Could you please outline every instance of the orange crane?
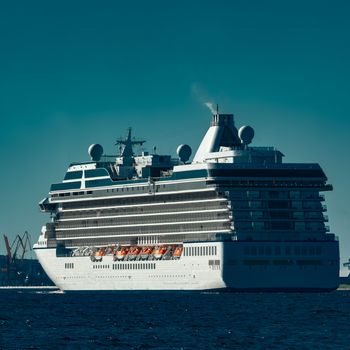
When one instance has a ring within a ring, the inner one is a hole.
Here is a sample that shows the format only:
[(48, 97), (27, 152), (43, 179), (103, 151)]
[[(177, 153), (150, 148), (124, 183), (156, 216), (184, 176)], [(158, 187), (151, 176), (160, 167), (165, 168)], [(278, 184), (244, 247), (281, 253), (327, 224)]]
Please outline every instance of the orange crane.
[(11, 245), (10, 244), (8, 238), (5, 234), (3, 235), (7, 254), (7, 262), (6, 267), (1, 268), (1, 271), (9, 273), (12, 272), (16, 273), (18, 271), (27, 251), (31, 250), (31, 245), (29, 235), (27, 231), (21, 236), (17, 235)]
[(6, 267), (2, 268), (2, 272), (9, 272), (9, 266), (11, 262), (12, 258), (11, 249), (8, 239), (8, 238), (4, 233), (3, 238), (4, 236), (5, 245), (7, 253), (7, 262)]
[(7, 253), (8, 260), (10, 261), (12, 257), (10, 244), (9, 243), (8, 238), (4, 233), (3, 238), (4, 236), (5, 245)]

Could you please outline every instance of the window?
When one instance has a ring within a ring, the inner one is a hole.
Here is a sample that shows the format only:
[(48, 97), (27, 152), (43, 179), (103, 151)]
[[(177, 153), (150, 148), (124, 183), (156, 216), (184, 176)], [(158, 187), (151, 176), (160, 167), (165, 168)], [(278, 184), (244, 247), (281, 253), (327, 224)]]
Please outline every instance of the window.
[(220, 260), (210, 260), (208, 261), (209, 265), (209, 268), (215, 270), (220, 270)]
[(286, 221), (277, 221), (275, 222), (271, 222), (270, 224), (270, 228), (273, 230), (288, 230), (292, 228), (292, 222)]
[(67, 172), (64, 178), (64, 180), (69, 180), (78, 179), (82, 178), (82, 171), (70, 171), (72, 172)]
[(280, 200), (276, 200), (272, 201), (268, 201), (268, 208), (277, 209), (287, 209), (289, 206), (289, 201), (285, 200), (286, 201)]
[(290, 217), (290, 213), (287, 211), (271, 211), (270, 214), (271, 219), (289, 219)]
[(85, 170), (85, 177), (88, 178), (94, 177), (109, 176), (109, 175), (106, 169), (101, 168), (97, 169)]
[(269, 198), (273, 198), (275, 199), (279, 198), (279, 196), (280, 192), (278, 191), (268, 191)]
[(300, 192), (298, 191), (290, 191), (289, 196), (290, 199), (299, 199), (300, 197)]
[(260, 195), (259, 191), (247, 191), (247, 194), (248, 198), (259, 198), (260, 196)]

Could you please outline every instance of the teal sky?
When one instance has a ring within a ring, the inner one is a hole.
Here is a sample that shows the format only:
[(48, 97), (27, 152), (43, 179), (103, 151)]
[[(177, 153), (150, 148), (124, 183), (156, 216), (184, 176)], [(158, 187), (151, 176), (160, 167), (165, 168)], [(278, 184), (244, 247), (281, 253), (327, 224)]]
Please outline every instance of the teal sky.
[[(195, 150), (209, 124), (210, 114), (202, 102), (209, 101), (219, 103), (221, 111), (235, 113), (236, 125), (249, 124), (256, 130), (255, 145), (277, 146), (286, 156), (285, 162), (319, 162), (336, 190), (326, 194), (331, 230), (340, 237), (342, 261), (350, 257), (350, 236), (348, 232), (350, 214), (349, 197), (350, 108), (349, 104), (350, 58), (350, 1), (305, 1), (232, 1), (228, 0), (154, 1), (1, 1), (0, 6), (0, 104), (1, 208), (0, 233), (7, 233), (12, 240), (15, 234), (28, 230), (34, 241), (47, 217), (39, 212), (37, 203), (46, 196), (51, 183), (61, 180), (69, 163), (88, 159), (86, 151), (90, 143), (101, 143), (109, 154), (115, 153), (114, 141), (132, 125), (136, 136), (147, 138), (149, 149), (156, 145), (159, 153), (174, 153), (178, 143), (189, 143)], [(5, 251), (0, 237), (0, 253)]]

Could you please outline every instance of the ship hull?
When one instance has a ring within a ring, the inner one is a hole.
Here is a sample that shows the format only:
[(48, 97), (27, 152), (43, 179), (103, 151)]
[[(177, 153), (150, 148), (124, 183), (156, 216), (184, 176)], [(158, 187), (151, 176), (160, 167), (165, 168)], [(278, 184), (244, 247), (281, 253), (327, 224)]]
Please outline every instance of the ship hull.
[(339, 284), (339, 246), (337, 241), (327, 242), (323, 241), (315, 242), (244, 242), (235, 241), (227, 242), (184, 243), (184, 253), (179, 260), (114, 261), (112, 256), (104, 256), (101, 262), (92, 262), (89, 256), (73, 257), (60, 257), (56, 255), (56, 249), (45, 248), (35, 249), (36, 254), (45, 271), (58, 288), (66, 292), (89, 291), (249, 291), (330, 291), (336, 289)]

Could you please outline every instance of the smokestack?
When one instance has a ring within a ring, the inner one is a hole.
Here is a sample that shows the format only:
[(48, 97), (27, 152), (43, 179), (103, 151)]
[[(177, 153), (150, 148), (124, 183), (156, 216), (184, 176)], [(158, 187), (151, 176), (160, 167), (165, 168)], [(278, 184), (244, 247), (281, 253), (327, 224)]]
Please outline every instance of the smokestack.
[(222, 114), (214, 113), (212, 116), (211, 125), (203, 139), (193, 160), (194, 163), (200, 162), (204, 162), (209, 153), (215, 152), (219, 151), (221, 147), (228, 147), (234, 149), (238, 147), (242, 147), (241, 142), (238, 136), (238, 131), (234, 124), (234, 118), (233, 114)]

